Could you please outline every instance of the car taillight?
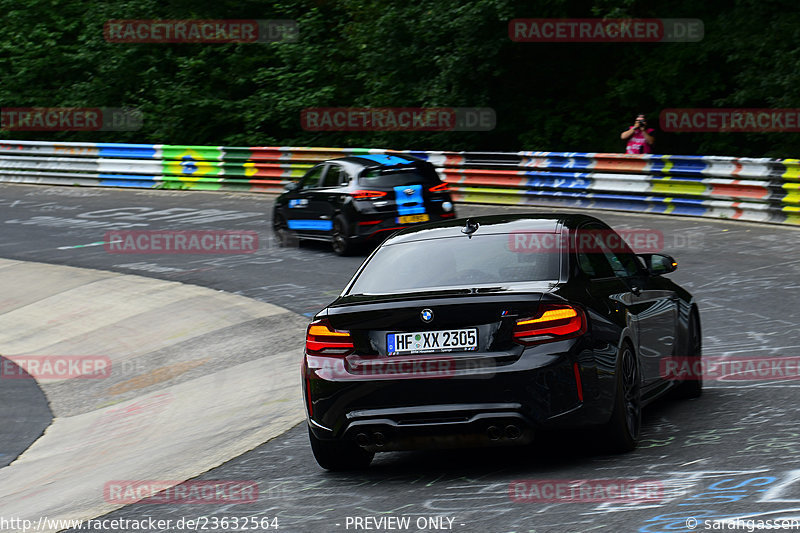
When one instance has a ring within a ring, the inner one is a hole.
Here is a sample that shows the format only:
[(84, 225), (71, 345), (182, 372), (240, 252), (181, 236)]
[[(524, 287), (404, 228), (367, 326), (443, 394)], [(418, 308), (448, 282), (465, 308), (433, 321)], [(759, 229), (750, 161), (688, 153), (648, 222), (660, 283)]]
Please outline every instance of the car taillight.
[(584, 312), (578, 307), (567, 305), (544, 304), (540, 308), (539, 313), (535, 316), (517, 320), (513, 332), (514, 341), (524, 345), (532, 345), (577, 337), (586, 332), (586, 320)]
[(334, 330), (330, 327), (330, 323), (325, 319), (310, 323), (307, 329), (306, 344), (306, 352), (311, 355), (338, 356), (346, 356), (354, 351), (354, 347), (349, 331)]
[(429, 188), (428, 190), (432, 192), (445, 192), (449, 190), (449, 184), (445, 182), (444, 182), (440, 184)]
[(384, 197), (387, 195), (387, 192), (382, 191), (366, 190), (356, 190), (349, 194), (355, 199), (372, 199)]

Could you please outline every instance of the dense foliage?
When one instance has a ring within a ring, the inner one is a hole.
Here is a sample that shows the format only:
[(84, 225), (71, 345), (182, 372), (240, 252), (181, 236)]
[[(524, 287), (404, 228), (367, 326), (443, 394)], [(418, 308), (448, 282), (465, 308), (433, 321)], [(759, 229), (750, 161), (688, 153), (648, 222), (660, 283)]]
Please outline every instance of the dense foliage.
[[(172, 144), (350, 146), (443, 150), (623, 151), (619, 134), (642, 111), (656, 124), (661, 109), (707, 107), (800, 108), (800, 13), (794, 0), (677, 1), (611, 0), (470, 0), (315, 0), (284, 0), (268, 4), (252, 0), (217, 0), (213, 2), (137, 0), (106, 2), (99, 0), (0, 0), (0, 107), (50, 106), (135, 107), (145, 114), (143, 128), (130, 132), (3, 132), (5, 138), (139, 142)], [(508, 22), (513, 18), (581, 17), (698, 18), (704, 22), (705, 39), (694, 43), (518, 43), (508, 37)], [(496, 111), (497, 126), (492, 132), (312, 132), (301, 129), (300, 114), (304, 108), (325, 106), (490, 107)], [(301, 38), (296, 42), (237, 44), (135, 44), (106, 42), (102, 25), (109, 19), (297, 19)], [(800, 157), (800, 133), (660, 133), (657, 153)]]

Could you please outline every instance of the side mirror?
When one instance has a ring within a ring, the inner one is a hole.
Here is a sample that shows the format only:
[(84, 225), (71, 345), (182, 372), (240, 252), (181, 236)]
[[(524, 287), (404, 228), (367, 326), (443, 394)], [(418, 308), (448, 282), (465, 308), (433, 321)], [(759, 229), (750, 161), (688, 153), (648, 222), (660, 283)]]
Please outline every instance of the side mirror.
[(671, 256), (664, 254), (638, 254), (638, 256), (642, 258), (649, 273), (655, 275), (659, 275), (671, 273), (677, 269), (677, 261)]
[(299, 189), (300, 187), (300, 182), (291, 182), (286, 185), (285, 184), (284, 190), (288, 192), (294, 191)]

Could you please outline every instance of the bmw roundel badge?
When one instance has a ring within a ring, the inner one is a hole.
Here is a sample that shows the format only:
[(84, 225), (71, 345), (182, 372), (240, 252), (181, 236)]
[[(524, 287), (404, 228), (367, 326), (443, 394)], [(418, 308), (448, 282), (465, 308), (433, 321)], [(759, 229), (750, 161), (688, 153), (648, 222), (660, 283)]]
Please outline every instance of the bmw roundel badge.
[(422, 321), (428, 323), (432, 321), (433, 319), (433, 311), (427, 308), (422, 310), (420, 316)]

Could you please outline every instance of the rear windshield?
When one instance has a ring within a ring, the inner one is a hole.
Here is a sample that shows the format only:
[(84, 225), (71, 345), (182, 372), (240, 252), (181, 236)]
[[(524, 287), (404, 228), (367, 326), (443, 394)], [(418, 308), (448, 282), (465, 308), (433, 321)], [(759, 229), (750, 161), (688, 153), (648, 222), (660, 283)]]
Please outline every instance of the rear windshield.
[(473, 287), (487, 284), (496, 286), (522, 282), (558, 280), (561, 254), (558, 247), (521, 247), (515, 244), (515, 234), (490, 234), (486, 235), (463, 236), (417, 241), (386, 245), (378, 250), (355, 281), (348, 294), (381, 294), (442, 287)]
[(440, 181), (437, 174), (434, 169), (421, 167), (405, 167), (407, 168), (387, 169), (370, 169), (365, 171), (359, 179), (359, 183), (363, 186), (374, 187), (392, 187), (416, 184), (434, 184)]

